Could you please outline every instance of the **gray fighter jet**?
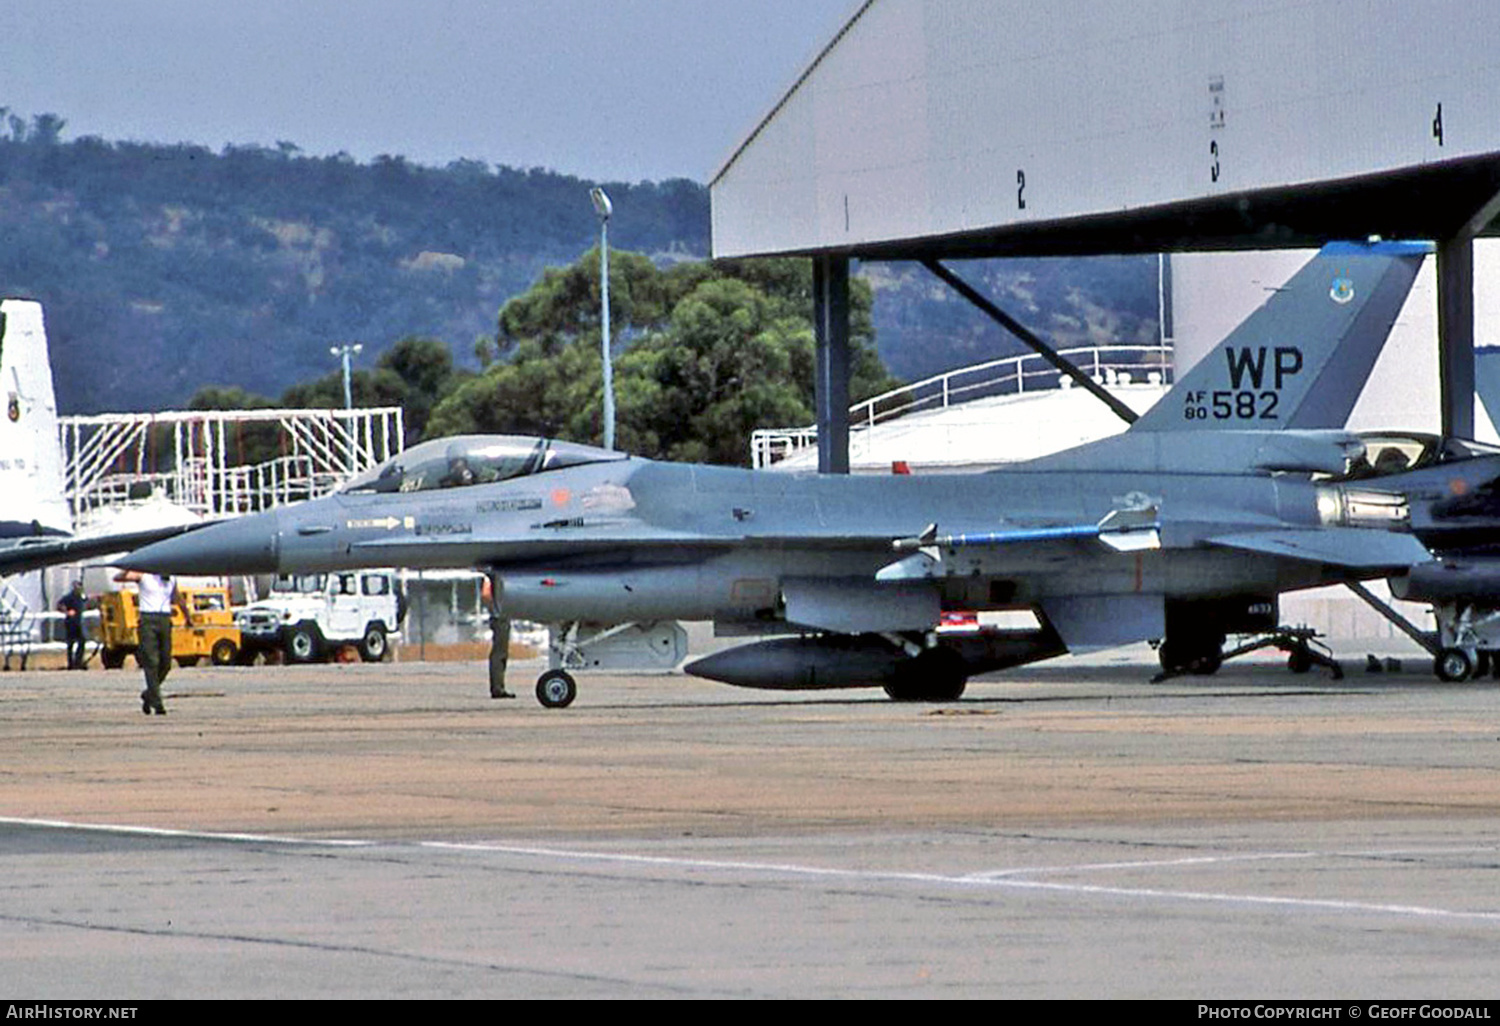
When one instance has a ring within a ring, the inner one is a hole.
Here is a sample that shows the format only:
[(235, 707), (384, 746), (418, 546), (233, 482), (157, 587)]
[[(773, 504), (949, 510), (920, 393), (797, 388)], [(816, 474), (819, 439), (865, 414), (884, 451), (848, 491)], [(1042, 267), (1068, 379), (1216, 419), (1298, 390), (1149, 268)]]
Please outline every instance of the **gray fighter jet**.
[[(1383, 575), (1429, 558), (1408, 530), (1407, 502), (1397, 493), (1340, 480), (1365, 451), (1358, 437), (1338, 429), (1410, 289), (1422, 252), (1406, 248), (1345, 246), (1326, 249), (1176, 384), (1158, 405), (1120, 436), (984, 474), (904, 477), (799, 476), (653, 461), (561, 441), (511, 436), (448, 438), (418, 445), (354, 481), (334, 496), (211, 527), (136, 551), (122, 565), (173, 573), (311, 572), (364, 566), (475, 567), (491, 575), (506, 615), (545, 621), (713, 620), (724, 631), (782, 636), (730, 649), (687, 666), (689, 672), (743, 686), (787, 689), (883, 686), (894, 699), (953, 699), (974, 674), (1078, 650), (1160, 638), (1167, 668), (1212, 665), (1227, 634), (1274, 626), (1280, 592)], [(1032, 609), (1039, 628), (950, 638), (935, 631), (943, 610)], [(566, 705), (577, 689), (567, 672), (553, 669), (537, 683), (543, 704)]]
[(1363, 486), (1398, 492), (1409, 500), (1412, 531), (1435, 556), (1390, 579), (1391, 592), (1395, 597), (1431, 604), (1437, 627), (1435, 633), (1423, 630), (1356, 584), (1356, 592), (1434, 656), (1434, 673), (1443, 680), (1456, 682), (1500, 666), (1495, 657), (1500, 653), (1500, 448), (1467, 439), (1419, 434), (1369, 433), (1362, 436), (1368, 457), (1350, 473)]
[[(1417, 434), (1373, 433), (1364, 436), (1368, 458), (1353, 474), (1369, 486), (1401, 492), (1410, 502), (1413, 531), (1436, 558), (1389, 580), (1395, 597), (1431, 604), (1437, 630), (1425, 631), (1357, 585), (1358, 594), (1434, 655), (1434, 673), (1450, 683), (1492, 671), (1500, 677), (1500, 448), (1468, 439)], [(1475, 350), (1476, 389), (1492, 422), (1500, 423), (1500, 348), (1480, 347)]]

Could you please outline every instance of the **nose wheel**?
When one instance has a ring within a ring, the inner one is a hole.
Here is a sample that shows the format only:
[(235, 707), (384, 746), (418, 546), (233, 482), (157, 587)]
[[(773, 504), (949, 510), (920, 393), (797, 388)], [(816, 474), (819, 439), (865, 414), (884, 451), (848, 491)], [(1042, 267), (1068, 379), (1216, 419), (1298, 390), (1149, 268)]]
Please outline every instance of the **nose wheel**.
[(570, 705), (577, 696), (577, 687), (575, 679), (564, 670), (550, 670), (540, 676), (536, 686), (536, 696), (541, 705), (547, 708), (564, 708)]

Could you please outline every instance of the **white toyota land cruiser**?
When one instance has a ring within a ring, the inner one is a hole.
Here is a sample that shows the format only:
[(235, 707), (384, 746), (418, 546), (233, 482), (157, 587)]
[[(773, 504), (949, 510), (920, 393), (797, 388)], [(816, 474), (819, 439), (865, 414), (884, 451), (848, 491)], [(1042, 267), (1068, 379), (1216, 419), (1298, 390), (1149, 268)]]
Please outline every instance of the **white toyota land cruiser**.
[(242, 651), (249, 660), (258, 652), (281, 650), (287, 662), (302, 663), (326, 658), (345, 645), (355, 645), (363, 661), (378, 662), (387, 655), (390, 634), (397, 633), (405, 611), (395, 571), (384, 569), (277, 576), (268, 596), (236, 612), (236, 623), (242, 634)]

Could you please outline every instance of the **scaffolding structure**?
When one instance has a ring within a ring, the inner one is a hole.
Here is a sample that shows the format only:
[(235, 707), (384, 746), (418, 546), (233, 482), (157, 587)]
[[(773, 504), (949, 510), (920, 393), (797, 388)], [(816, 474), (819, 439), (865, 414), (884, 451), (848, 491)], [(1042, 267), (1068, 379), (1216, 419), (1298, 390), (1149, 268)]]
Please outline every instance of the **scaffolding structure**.
[[(104, 414), (58, 418), (67, 498), (76, 528), (105, 511), (149, 494), (163, 497), (202, 516), (217, 518), (262, 511), (277, 505), (326, 495), (355, 475), (388, 459), (404, 447), (403, 411), (398, 407), (351, 409), (282, 409)], [(245, 428), (265, 424), (276, 425), (278, 456), (256, 463), (245, 463), (241, 456)]]

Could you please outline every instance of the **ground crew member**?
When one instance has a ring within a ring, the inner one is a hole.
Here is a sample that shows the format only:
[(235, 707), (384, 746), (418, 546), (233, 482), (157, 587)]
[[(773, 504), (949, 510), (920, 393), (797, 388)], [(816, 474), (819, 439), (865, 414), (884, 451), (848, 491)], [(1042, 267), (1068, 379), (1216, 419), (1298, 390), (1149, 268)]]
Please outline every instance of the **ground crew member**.
[(487, 607), (492, 639), (488, 662), (490, 697), (497, 699), (510, 699), (516, 697), (514, 693), (507, 690), (505, 684), (511, 628), (511, 622), (503, 611), (504, 581), (498, 574), (487, 574), (481, 588), (483, 601)]
[(143, 670), (146, 686), (141, 695), (142, 713), (164, 715), (166, 711), (162, 700), (161, 687), (172, 666), (172, 609), (174, 605), (182, 610), (185, 623), (189, 622), (188, 609), (171, 576), (127, 570), (116, 575), (115, 581), (136, 583), (138, 590), (138, 660)]
[(67, 660), (67, 669), (72, 670), (81, 670), (85, 668), (85, 638), (83, 628), (83, 616), (87, 603), (81, 580), (75, 580), (70, 591), (59, 600), (56, 607), (63, 615)]

